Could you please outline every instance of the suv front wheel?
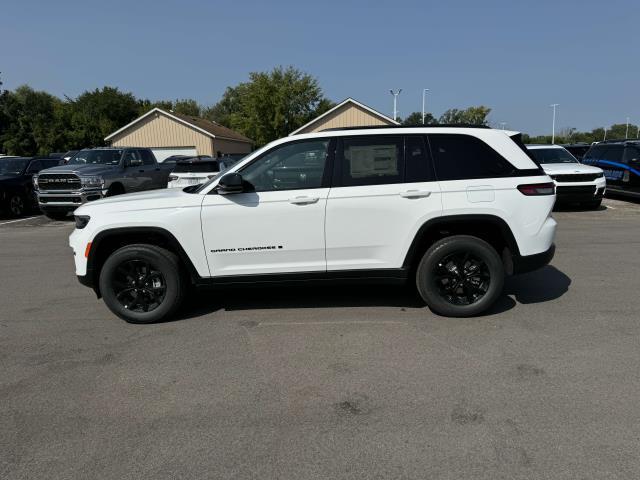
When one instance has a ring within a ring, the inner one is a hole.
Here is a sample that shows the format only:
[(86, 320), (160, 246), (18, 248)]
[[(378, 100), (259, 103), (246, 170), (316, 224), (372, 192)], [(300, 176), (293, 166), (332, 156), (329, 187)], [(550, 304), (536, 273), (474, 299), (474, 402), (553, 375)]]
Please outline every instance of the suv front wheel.
[(120, 248), (108, 257), (101, 270), (99, 280), (99, 287), (106, 304), (111, 311), (129, 323), (144, 324), (157, 322), (170, 318), (181, 305), (185, 289), (185, 285), (178, 258), (170, 251), (153, 245), (135, 244)]
[(494, 248), (486, 242), (474, 236), (457, 235), (445, 238), (436, 242), (428, 249), (419, 263), (416, 275), (417, 289), (429, 307), (436, 313), (451, 317), (467, 317), (477, 315), (490, 308), (502, 292), (504, 281), (504, 267), (500, 257)]

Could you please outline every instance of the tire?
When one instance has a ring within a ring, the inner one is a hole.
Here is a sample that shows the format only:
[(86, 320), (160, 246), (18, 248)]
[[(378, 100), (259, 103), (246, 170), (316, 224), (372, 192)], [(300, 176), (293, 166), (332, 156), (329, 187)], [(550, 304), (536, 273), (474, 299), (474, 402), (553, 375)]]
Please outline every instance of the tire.
[(109, 256), (102, 268), (99, 277), (99, 288), (107, 307), (115, 314), (129, 323), (140, 324), (147, 324), (166, 320), (172, 317), (181, 305), (186, 287), (180, 263), (176, 255), (165, 249), (153, 245), (141, 244), (133, 244), (119, 249)]
[(10, 195), (7, 201), (7, 210), (9, 214), (13, 217), (20, 217), (24, 215), (27, 209), (26, 201), (24, 196), (18, 193), (15, 193)]
[(599, 200), (581, 203), (583, 204), (580, 204), (586, 208), (594, 210), (598, 209), (601, 205), (602, 201), (602, 199), (599, 199)]
[(115, 185), (110, 186), (107, 192), (106, 197), (110, 197), (118, 195), (126, 193), (125, 192), (124, 188), (122, 185), (118, 184), (113, 184)]
[(44, 211), (44, 215), (51, 220), (62, 221), (66, 220), (68, 217), (68, 213), (70, 212), (62, 211), (63, 212), (55, 211)]
[(489, 309), (499, 297), (503, 288), (505, 275), (502, 260), (494, 248), (486, 242), (476, 237), (463, 235), (458, 235), (445, 238), (436, 242), (426, 251), (417, 268), (416, 277), (417, 288), (422, 298), (433, 311), (441, 315), (451, 317), (468, 317), (477, 315)]

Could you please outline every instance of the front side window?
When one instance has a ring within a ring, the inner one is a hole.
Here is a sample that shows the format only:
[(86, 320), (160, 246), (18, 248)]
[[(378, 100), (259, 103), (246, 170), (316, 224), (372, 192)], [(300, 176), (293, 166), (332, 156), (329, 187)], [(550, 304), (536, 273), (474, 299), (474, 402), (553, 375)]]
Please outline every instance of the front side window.
[(137, 150), (128, 150), (125, 154), (125, 165), (128, 166), (138, 166), (142, 165), (142, 160)]
[(254, 191), (261, 192), (284, 190), (309, 189), (322, 187), (327, 163), (329, 139), (320, 139), (290, 143), (276, 147), (268, 152), (239, 171), (243, 178)]
[(441, 181), (480, 178), (498, 178), (513, 175), (515, 168), (505, 159), (483, 141), (470, 135), (454, 134), (433, 134), (428, 136), (437, 177)]
[(139, 150), (139, 154), (141, 158), (144, 165), (155, 165), (155, 160), (152, 153), (148, 150)]
[(342, 142), (341, 169), (342, 186), (351, 186), (385, 184), (402, 183), (404, 174), (403, 169), (403, 140), (401, 136), (364, 136), (360, 137), (344, 138)]
[(532, 148), (530, 151), (539, 164), (578, 163), (577, 159), (566, 150), (563, 148)]

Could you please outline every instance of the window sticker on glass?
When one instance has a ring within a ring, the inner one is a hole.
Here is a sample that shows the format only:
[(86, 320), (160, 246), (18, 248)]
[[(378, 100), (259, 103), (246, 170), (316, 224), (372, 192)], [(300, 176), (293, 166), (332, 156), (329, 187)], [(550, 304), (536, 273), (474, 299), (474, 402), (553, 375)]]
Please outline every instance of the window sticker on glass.
[(380, 145), (352, 146), (345, 152), (350, 164), (350, 174), (352, 178), (360, 178), (374, 176), (395, 176), (399, 174), (398, 169), (398, 161), (396, 145), (393, 144), (389, 145)]

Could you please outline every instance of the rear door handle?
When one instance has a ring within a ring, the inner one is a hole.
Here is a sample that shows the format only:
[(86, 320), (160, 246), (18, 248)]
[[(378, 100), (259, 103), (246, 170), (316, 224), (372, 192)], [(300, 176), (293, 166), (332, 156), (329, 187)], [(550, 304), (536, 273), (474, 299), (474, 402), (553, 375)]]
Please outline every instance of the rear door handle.
[(298, 196), (299, 197), (294, 197), (289, 199), (289, 203), (293, 204), (300, 205), (310, 204), (318, 202), (319, 198), (318, 197)]
[(404, 198), (421, 198), (430, 196), (431, 192), (432, 191), (420, 190), (408, 190), (403, 192), (402, 193), (401, 191), (400, 196)]

